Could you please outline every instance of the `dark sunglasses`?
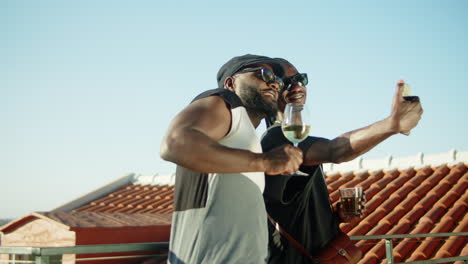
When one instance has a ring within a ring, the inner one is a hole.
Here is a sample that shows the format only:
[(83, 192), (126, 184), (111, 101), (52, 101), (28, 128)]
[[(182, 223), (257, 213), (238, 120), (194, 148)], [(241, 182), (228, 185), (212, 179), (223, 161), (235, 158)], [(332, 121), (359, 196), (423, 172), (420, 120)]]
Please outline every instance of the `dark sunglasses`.
[(236, 73), (236, 74), (240, 73), (255, 72), (260, 72), (260, 76), (262, 80), (266, 82), (268, 84), (275, 82), (278, 83), (279, 87), (279, 91), (280, 90), (284, 87), (284, 83), (282, 79), (274, 74), (272, 71), (266, 68), (262, 67), (258, 67), (256, 68), (248, 68), (244, 70), (242, 70)]
[(285, 90), (290, 90), (293, 86), (293, 84), (299, 84), (303, 86), (306, 86), (308, 83), (308, 78), (306, 73), (299, 73), (295, 75), (292, 75), (294, 76), (284, 78), (284, 82)]

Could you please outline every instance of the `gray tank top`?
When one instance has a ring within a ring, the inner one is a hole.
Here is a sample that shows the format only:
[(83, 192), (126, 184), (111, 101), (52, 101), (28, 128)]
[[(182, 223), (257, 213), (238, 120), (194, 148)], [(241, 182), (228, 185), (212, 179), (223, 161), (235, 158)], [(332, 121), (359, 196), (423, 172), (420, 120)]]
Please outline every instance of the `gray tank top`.
[[(172, 221), (169, 260), (170, 264), (187, 263), (265, 263), (267, 256), (268, 235), (266, 211), (262, 194), (265, 184), (263, 172), (226, 174), (211, 173), (209, 174), (197, 172), (178, 166), (176, 170), (174, 205), (174, 212)], [(225, 100), (231, 111), (231, 130), (219, 143), (229, 147), (249, 150), (253, 152), (262, 153), (260, 141), (244, 107), (236, 94), (225, 89), (214, 89), (201, 94), (195, 100), (209, 96), (219, 96)]]

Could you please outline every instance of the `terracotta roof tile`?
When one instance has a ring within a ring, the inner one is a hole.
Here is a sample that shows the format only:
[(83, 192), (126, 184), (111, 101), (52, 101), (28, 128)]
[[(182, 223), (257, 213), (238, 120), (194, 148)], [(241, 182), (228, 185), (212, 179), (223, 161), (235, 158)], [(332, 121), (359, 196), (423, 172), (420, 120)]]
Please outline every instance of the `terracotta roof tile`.
[(430, 176), (434, 173), (433, 169), (429, 167), (425, 167), (425, 168), (418, 170), (414, 176), (410, 179), (408, 181), (405, 185), (404, 187), (407, 187), (413, 189), (417, 187), (418, 186)]
[[(447, 239), (435, 255), (435, 258), (445, 258), (453, 256), (459, 252), (465, 246), (468, 241), (467, 237), (461, 237), (452, 236)], [(467, 222), (466, 220), (462, 222), (452, 231), (457, 232), (467, 232), (468, 228), (468, 220)]]
[[(397, 190), (390, 194), (393, 190), (391, 185), (398, 186), (404, 180), (390, 181), (384, 179), (389, 176), (387, 172), (380, 182), (374, 185), (383, 187), (379, 192), (375, 192), (374, 196), (367, 202), (366, 207), (371, 213), (365, 215), (359, 222), (341, 225), (342, 230), (351, 235), (422, 233), (455, 232), (456, 226), (461, 225), (460, 230), (467, 227), (463, 224), (466, 219), (468, 175), (467, 165), (460, 163), (450, 168), (445, 165), (432, 169), (427, 167), (417, 170), (415, 174)], [(436, 252), (440, 248), (446, 256), (448, 251), (453, 256), (459, 256), (466, 245), (466, 237), (459, 240), (445, 242), (444, 238), (410, 239), (394, 239), (394, 256), (396, 262), (420, 260), (433, 257), (428, 252)], [(365, 254), (365, 258), (359, 263), (375, 263), (384, 258), (385, 250), (383, 241), (367, 240), (357, 242)], [(405, 177), (403, 170), (399, 177)], [(385, 180), (386, 185), (379, 185)], [(368, 198), (368, 193), (366, 189), (366, 197)]]
[[(378, 263), (375, 261), (379, 261), (385, 258), (386, 255), (385, 242), (381, 241), (378, 241), (376, 245), (364, 255), (367, 257), (367, 255), (368, 255), (372, 256), (363, 262), (364, 263)], [(359, 262), (360, 264), (362, 263), (360, 262)]]
[(370, 185), (368, 189), (366, 191), (366, 197), (368, 197), (368, 199), (372, 199), (374, 195), (375, 195), (385, 188), (385, 186), (399, 175), (399, 171), (397, 170), (394, 170), (386, 172), (385, 173), (382, 178)]
[(381, 179), (385, 174), (382, 169), (378, 171), (370, 172), (369, 175), (369, 177), (360, 184), (362, 187), (368, 189), (371, 184)]
[[(436, 206), (430, 210), (422, 217), (418, 223), (414, 225), (413, 229), (410, 233), (416, 234), (421, 233), (429, 233), (453, 232), (453, 223), (460, 221), (461, 216), (466, 214), (466, 202), (468, 198), (465, 194), (465, 196), (458, 196), (459, 198), (457, 202), (455, 202), (453, 207), (446, 213), (446, 206)], [(409, 241), (415, 241), (415, 239), (405, 239), (398, 245), (394, 249), (395, 252), (404, 252), (408, 253), (409, 250), (414, 250), (411, 256), (406, 259), (405, 260), (406, 254), (399, 254), (398, 259), (396, 256), (394, 261), (411, 261), (427, 259), (431, 257), (430, 255), (440, 247), (441, 243), (441, 238), (427, 238), (419, 244)], [(458, 184), (452, 187), (450, 191), (446, 193), (444, 197), (447, 195), (452, 196), (453, 194), (452, 189), (459, 189), (457, 185), (460, 183), (464, 182), (463, 178)], [(439, 184), (445, 184), (442, 180)], [(453, 200), (452, 197), (445, 200)], [(459, 177), (462, 173), (458, 173)], [(444, 195), (444, 193), (442, 193), (438, 195)], [(444, 198), (441, 199), (443, 202)]]
[(394, 262), (402, 262), (413, 250), (413, 249), (417, 247), (419, 242), (417, 240), (413, 239), (413, 240), (406, 239), (401, 242), (397, 244), (394, 241), (394, 251), (393, 249), (394, 257)]
[(174, 187), (169, 185), (156, 186), (137, 184), (128, 184), (102, 197), (88, 203), (73, 210), (79, 212), (102, 212), (117, 213), (115, 212), (124, 213), (144, 213), (148, 212), (153, 213), (170, 213), (173, 211), (171, 206), (173, 202), (173, 193)]
[(373, 264), (378, 263), (378, 261), (382, 258), (379, 255), (373, 252), (370, 252), (363, 256), (363, 257), (359, 262), (359, 264)]
[(342, 175), (334, 181), (331, 181), (331, 182), (327, 184), (329, 191), (330, 192), (334, 192), (336, 189), (337, 191), (339, 187), (345, 184), (351, 180), (355, 176), (351, 173), (347, 173)]
[[(468, 256), (468, 244), (465, 239), (465, 245), (461, 251), (460, 256)], [(455, 262), (453, 263), (455, 264), (463, 264), (462, 261), (457, 261)]]
[(358, 185), (362, 187), (362, 186), (360, 183), (364, 181), (369, 177), (369, 173), (367, 172), (362, 172), (356, 175), (352, 175), (355, 177), (350, 177), (351, 180), (350, 180), (338, 187), (341, 188), (346, 188), (351, 187), (358, 186)]
[(71, 227), (77, 227), (81, 228), (92, 227), (118, 227), (139, 226), (170, 225), (171, 221), (171, 215), (163, 214), (129, 214), (107, 213), (85, 212), (70, 212), (56, 211), (54, 212), (45, 212), (40, 214)]

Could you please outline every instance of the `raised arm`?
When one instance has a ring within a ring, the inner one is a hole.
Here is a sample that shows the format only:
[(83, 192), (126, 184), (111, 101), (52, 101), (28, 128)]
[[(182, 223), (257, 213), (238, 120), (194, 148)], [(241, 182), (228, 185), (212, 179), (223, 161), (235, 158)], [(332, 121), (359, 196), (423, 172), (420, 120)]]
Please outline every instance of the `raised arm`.
[(195, 101), (188, 106), (174, 118), (161, 145), (160, 154), (163, 159), (195, 171), (204, 172), (230, 173), (259, 171), (264, 172), (268, 171), (272, 174), (277, 174), (285, 172), (291, 172), (297, 169), (302, 160), (302, 153), (299, 149), (289, 146), (285, 146), (270, 153), (254, 153), (247, 150), (235, 149), (224, 146), (218, 143), (230, 130), (231, 118), (231, 114), (228, 107), (222, 98), (215, 96), (211, 96)]
[(391, 136), (399, 133), (406, 134), (417, 125), (422, 115), (423, 111), (419, 98), (412, 101), (406, 101), (402, 96), (404, 81), (397, 82), (397, 86), (393, 100), (392, 109), (390, 116), (380, 121), (363, 128), (348, 132), (341, 135), (332, 140), (321, 139), (314, 143), (304, 154), (304, 165), (313, 165), (323, 163), (339, 163), (351, 160), (367, 152), (383, 141)]

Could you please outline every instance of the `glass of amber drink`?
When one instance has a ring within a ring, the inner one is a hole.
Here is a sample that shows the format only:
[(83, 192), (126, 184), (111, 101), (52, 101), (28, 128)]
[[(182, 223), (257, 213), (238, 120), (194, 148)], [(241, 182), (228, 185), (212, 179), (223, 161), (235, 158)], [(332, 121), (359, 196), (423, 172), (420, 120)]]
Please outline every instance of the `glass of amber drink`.
[(340, 194), (340, 198), (344, 211), (345, 215), (360, 215), (360, 210), (362, 198), (362, 187), (353, 187), (351, 188), (340, 188), (339, 190)]

